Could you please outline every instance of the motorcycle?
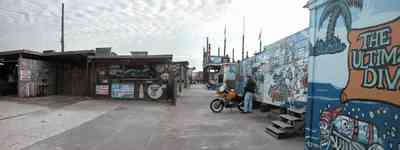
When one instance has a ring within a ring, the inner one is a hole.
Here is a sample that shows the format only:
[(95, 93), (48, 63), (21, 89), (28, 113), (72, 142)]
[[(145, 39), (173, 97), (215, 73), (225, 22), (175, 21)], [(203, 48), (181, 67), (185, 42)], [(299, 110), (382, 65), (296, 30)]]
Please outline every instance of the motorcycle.
[(219, 113), (219, 112), (223, 111), (224, 108), (238, 108), (239, 111), (243, 112), (244, 108), (243, 109), (244, 105), (242, 97), (238, 95), (234, 89), (232, 89), (228, 90), (218, 91), (216, 92), (217, 98), (211, 101), (210, 106), (211, 111), (215, 113)]

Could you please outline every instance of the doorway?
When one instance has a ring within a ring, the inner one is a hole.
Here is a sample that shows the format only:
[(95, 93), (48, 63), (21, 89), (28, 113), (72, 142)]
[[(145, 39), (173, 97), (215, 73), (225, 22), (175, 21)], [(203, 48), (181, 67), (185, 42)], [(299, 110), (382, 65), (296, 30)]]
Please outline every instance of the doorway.
[(18, 64), (16, 60), (1, 60), (0, 58), (0, 96), (16, 96), (18, 93), (18, 69)]

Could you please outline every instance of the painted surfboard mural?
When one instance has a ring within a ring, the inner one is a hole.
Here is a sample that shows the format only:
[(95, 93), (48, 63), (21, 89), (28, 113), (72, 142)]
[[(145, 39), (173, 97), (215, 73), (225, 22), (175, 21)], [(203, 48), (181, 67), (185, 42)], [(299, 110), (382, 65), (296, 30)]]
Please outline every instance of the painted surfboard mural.
[(373, 150), (381, 150), (385, 149), (400, 150), (400, 30), (400, 1), (396, 0), (312, 0), (306, 5), (311, 11), (310, 31), (309, 83), (309, 90), (307, 104), (305, 137), (306, 149), (315, 149), (332, 150), (336, 149)]

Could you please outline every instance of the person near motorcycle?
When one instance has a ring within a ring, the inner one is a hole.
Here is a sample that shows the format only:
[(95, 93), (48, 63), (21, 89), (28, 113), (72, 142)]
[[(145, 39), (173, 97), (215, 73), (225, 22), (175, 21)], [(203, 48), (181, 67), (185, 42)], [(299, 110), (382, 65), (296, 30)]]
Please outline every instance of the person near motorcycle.
[(244, 109), (243, 113), (251, 113), (252, 111), (253, 100), (256, 88), (256, 81), (255, 81), (253, 76), (248, 76), (248, 79), (246, 85), (244, 89), (245, 96), (244, 97)]

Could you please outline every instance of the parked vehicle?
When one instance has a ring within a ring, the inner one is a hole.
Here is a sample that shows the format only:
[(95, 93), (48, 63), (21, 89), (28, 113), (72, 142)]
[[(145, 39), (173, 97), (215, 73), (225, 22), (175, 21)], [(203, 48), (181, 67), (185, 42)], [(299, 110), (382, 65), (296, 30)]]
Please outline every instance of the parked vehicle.
[(244, 105), (242, 97), (238, 95), (238, 93), (233, 89), (225, 89), (221, 90), (217, 90), (216, 94), (217, 96), (217, 98), (213, 100), (210, 104), (210, 108), (212, 112), (217, 113), (222, 112), (224, 108), (238, 108), (239, 110), (239, 111), (243, 112), (243, 109)]

